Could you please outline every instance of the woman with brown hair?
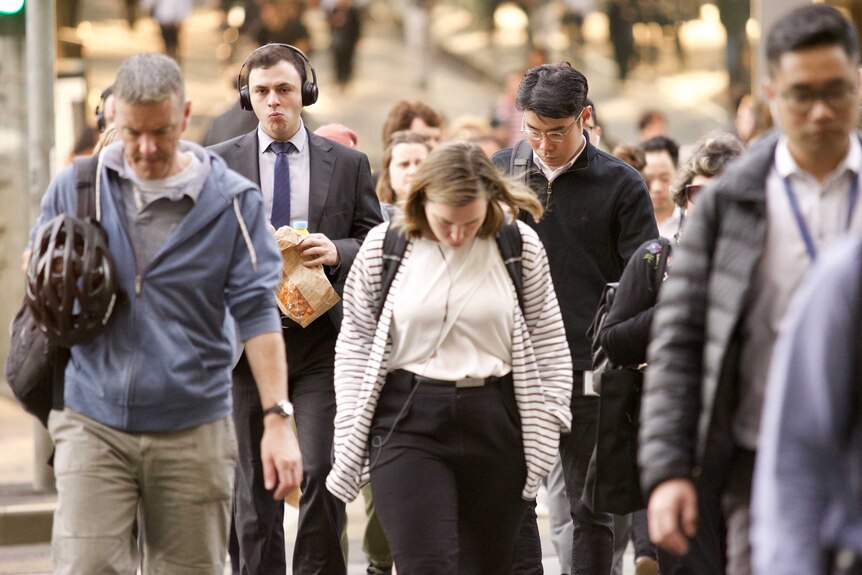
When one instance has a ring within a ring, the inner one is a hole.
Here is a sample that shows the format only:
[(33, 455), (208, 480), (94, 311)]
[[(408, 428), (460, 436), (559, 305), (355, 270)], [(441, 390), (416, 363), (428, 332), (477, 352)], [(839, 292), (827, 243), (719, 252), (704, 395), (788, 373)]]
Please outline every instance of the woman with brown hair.
[[(461, 572), (494, 575), (511, 571), (515, 541), (527, 499), (533, 499), (557, 452), (559, 434), (570, 426), (571, 360), (544, 249), (534, 231), (521, 223), (505, 224), (523, 208), (538, 219), (543, 209), (530, 191), (505, 181), (477, 145), (455, 141), (435, 149), (420, 166), (404, 204), (404, 217), (398, 224), (383, 224), (370, 232), (351, 269), (344, 292), (344, 318), (336, 349), (335, 461), (326, 486), (338, 497), (349, 502), (370, 477), (378, 514), (400, 575)], [(523, 308), (495, 239), (504, 225), (516, 225), (521, 239), (521, 273)], [(406, 248), (385, 298), (381, 290), (385, 238), (390, 225), (406, 238)]]
[(400, 214), (399, 202), (405, 198), (409, 189), (412, 179), (420, 164), (430, 152), (431, 149), (424, 136), (414, 132), (404, 130), (393, 133), (384, 152), (381, 171), (377, 181), (376, 192), (380, 202), (385, 221), (389, 221)]

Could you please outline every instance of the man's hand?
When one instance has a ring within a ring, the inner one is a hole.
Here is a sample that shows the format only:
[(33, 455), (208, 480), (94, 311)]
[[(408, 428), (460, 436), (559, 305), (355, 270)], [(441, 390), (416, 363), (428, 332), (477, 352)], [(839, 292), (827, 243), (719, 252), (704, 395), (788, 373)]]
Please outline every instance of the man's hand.
[(697, 496), (693, 483), (687, 479), (671, 479), (660, 483), (653, 491), (648, 502), (648, 525), (650, 538), (654, 543), (671, 552), (678, 555), (685, 555), (688, 551), (688, 539), (695, 536), (697, 523)]
[(296, 436), (289, 421), (276, 414), (272, 414), (265, 417), (264, 422), (264, 431), (261, 443), (261, 454), (264, 476), (264, 483), (267, 490), (274, 489), (273, 498), (277, 500), (283, 499), (294, 488), (300, 485), (303, 475), (302, 460)]
[(312, 268), (321, 265), (326, 265), (334, 267), (340, 264), (340, 257), (336, 248), (332, 241), (324, 235), (317, 232), (306, 237), (298, 244), (298, 248), (303, 259), (303, 265), (308, 268)]

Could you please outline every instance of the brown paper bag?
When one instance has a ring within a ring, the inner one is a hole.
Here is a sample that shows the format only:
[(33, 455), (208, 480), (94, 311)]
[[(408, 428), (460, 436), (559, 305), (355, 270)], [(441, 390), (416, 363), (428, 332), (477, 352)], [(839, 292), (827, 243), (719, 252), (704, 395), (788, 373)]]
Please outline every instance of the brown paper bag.
[(306, 236), (298, 233), (288, 226), (284, 226), (275, 231), (275, 237), (281, 251), (283, 264), (282, 281), (276, 289), (278, 305), (284, 315), (301, 325), (305, 328), (339, 302), (340, 298), (331, 285), (322, 267), (310, 268), (303, 267), (301, 255), (296, 247)]

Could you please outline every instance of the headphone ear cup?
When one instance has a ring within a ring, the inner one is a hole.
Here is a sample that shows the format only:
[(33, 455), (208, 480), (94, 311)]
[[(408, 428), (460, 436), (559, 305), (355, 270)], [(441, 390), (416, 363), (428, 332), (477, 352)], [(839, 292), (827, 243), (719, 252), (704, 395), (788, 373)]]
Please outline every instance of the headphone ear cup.
[(241, 109), (244, 110), (253, 111), (253, 109), (249, 93), (249, 88), (246, 84), (246, 86), (242, 86), (239, 90), (239, 98)]
[(317, 101), (319, 96), (319, 92), (318, 88), (316, 84), (310, 81), (306, 81), (303, 85), (302, 90), (302, 103), (304, 107), (309, 106), (313, 104)]

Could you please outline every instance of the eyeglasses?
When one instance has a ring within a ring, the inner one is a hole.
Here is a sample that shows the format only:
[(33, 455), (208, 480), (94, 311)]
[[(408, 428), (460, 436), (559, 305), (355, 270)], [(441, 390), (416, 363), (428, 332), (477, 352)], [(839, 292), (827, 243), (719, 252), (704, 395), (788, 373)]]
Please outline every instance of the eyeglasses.
[(563, 130), (543, 131), (527, 127), (524, 116), (522, 118), (521, 133), (525, 135), (528, 139), (535, 141), (540, 141), (544, 137), (548, 139), (549, 141), (559, 143), (563, 142), (577, 123), (580, 117), (580, 113), (579, 113), (573, 123)]
[(695, 197), (701, 190), (705, 186), (701, 185), (689, 184), (684, 187), (684, 194), (687, 202), (693, 202)]
[(842, 111), (849, 107), (856, 99), (856, 88), (847, 82), (843, 82), (820, 90), (816, 90), (805, 88), (792, 88), (780, 95), (792, 113), (803, 115), (809, 113), (817, 101), (821, 101), (833, 111)]

